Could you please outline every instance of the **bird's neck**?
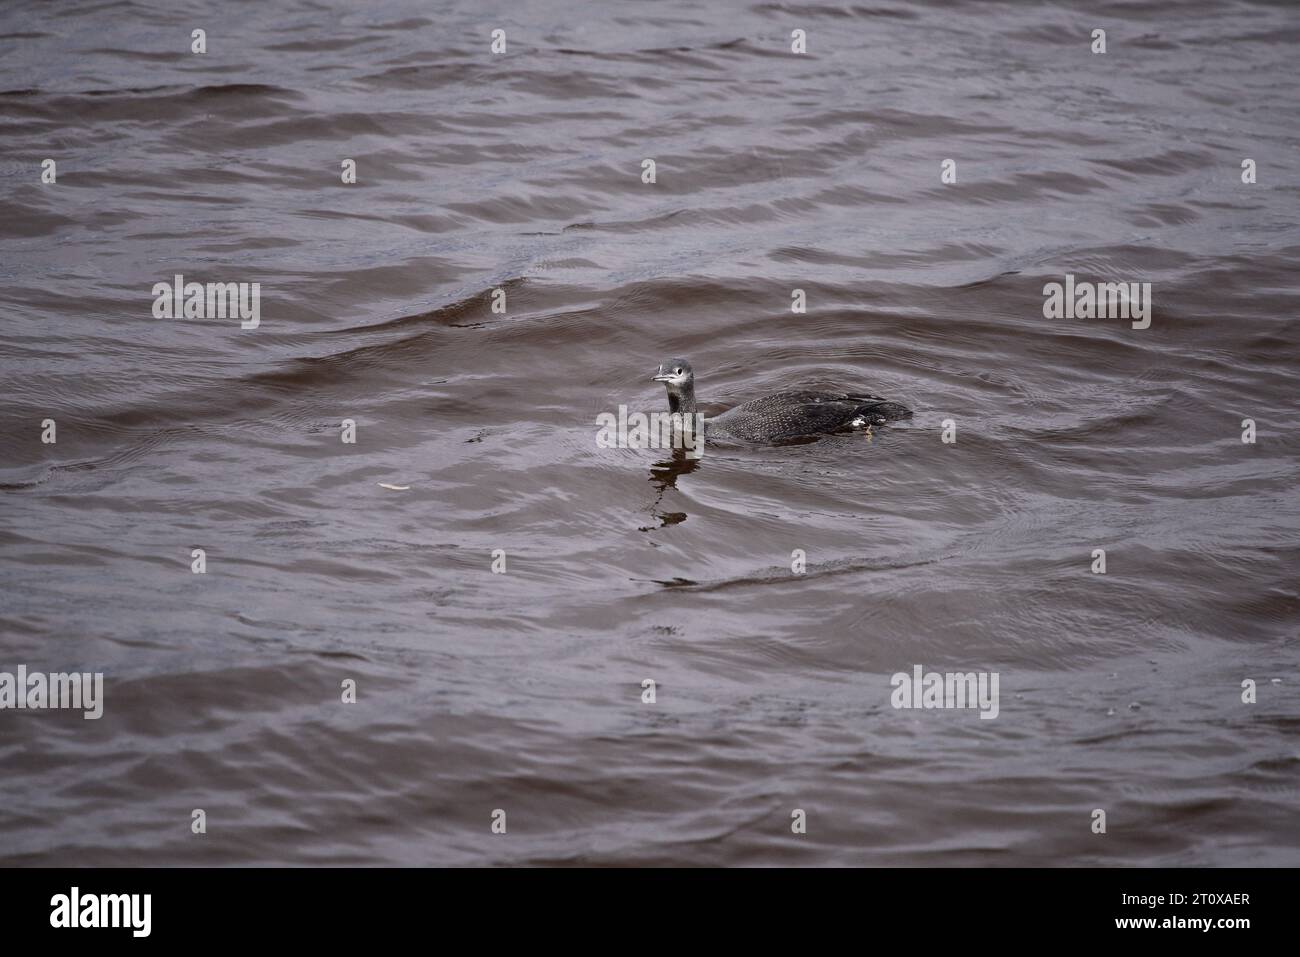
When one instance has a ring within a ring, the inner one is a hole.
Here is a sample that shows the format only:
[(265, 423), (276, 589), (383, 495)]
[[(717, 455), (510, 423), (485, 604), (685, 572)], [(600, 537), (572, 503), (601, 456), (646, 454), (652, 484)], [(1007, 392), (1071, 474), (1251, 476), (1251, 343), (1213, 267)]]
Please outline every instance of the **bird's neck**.
[(677, 391), (669, 390), (668, 397), (670, 412), (693, 414), (697, 411), (693, 384), (687, 383)]

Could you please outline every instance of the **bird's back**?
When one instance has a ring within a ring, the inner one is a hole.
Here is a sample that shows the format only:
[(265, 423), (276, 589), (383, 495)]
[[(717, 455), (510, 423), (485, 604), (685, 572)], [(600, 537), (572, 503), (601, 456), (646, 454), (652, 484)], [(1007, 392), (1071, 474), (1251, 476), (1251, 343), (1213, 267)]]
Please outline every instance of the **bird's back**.
[(772, 441), (833, 432), (845, 429), (883, 423), (887, 421), (910, 416), (910, 411), (898, 404), (878, 396), (810, 391), (786, 391), (771, 394), (743, 404), (707, 420), (713, 431), (749, 441)]

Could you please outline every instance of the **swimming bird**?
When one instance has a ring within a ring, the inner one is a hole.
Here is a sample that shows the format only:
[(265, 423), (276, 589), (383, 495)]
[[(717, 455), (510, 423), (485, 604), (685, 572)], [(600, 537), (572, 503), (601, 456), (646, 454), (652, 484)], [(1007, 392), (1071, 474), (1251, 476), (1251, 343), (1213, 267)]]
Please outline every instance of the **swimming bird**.
[[(772, 442), (856, 429), (868, 429), (874, 425), (912, 416), (910, 410), (899, 404), (875, 395), (810, 391), (781, 391), (750, 401), (705, 420), (706, 436), (726, 437), (755, 442)], [(651, 380), (665, 383), (670, 412), (697, 413), (693, 368), (687, 360), (680, 358), (666, 358), (660, 363), (658, 372)]]

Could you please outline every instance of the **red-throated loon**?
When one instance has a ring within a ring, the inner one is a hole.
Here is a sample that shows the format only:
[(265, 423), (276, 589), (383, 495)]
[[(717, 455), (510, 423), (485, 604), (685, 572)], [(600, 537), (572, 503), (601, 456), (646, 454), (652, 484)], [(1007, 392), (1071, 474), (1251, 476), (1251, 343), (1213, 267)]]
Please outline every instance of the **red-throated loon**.
[[(874, 395), (809, 391), (782, 391), (750, 401), (705, 420), (706, 434), (757, 442), (770, 442), (869, 427), (889, 421), (911, 417), (911, 412), (899, 404)], [(659, 372), (651, 379), (666, 384), (670, 412), (693, 413), (697, 412), (693, 370), (687, 359), (666, 358), (659, 365)]]

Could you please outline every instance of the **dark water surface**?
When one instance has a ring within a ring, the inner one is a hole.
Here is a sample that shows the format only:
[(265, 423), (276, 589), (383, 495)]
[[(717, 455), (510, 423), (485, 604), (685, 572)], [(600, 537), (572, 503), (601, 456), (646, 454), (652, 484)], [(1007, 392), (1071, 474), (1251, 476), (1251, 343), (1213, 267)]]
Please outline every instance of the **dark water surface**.
[[(0, 862), (7, 864), (1300, 864), (1297, 491), (1300, 223), (1300, 12), (1294, 3), (1014, 3), (476, 2), (11, 3), (0, 10), (0, 669), (104, 671), (105, 715), (0, 711)], [(710, 447), (698, 462), (595, 444), (598, 412), (663, 407), (655, 363), (678, 353), (692, 359), (711, 410), (781, 387), (868, 389), (917, 410), (898, 426), (779, 448)], [(1000, 715), (892, 708), (890, 675), (914, 667), (1000, 673)], [(1069, 273), (1091, 281), (1151, 282), (1151, 328), (1113, 319), (1044, 319), (1043, 286)], [(262, 283), (261, 321), (153, 318), (153, 283), (186, 280)], [(190, 573), (191, 549), (206, 549), (207, 574)], [(791, 54), (791, 30), (807, 31), (808, 54)], [(191, 834), (192, 809), (207, 811), (208, 834)], [(189, 52), (193, 29), (207, 30), (207, 54)], [(57, 184), (39, 182), (44, 158), (57, 160)], [(792, 809), (807, 811), (807, 834), (791, 834)], [(357, 184), (339, 181), (344, 158), (357, 160)], [(490, 833), (492, 810), (507, 811), (507, 834)], [(1090, 52), (1094, 28), (1107, 30), (1107, 54)], [(1093, 549), (1107, 550), (1107, 574), (1091, 573)]]

